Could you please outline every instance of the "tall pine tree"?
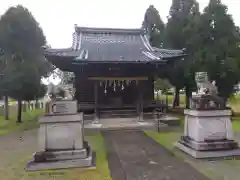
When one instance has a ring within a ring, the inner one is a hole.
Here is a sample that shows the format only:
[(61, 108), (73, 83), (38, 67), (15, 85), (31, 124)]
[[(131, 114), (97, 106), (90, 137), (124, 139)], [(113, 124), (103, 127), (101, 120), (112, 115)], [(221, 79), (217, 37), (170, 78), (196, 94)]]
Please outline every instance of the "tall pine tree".
[(240, 79), (240, 58), (239, 54), (240, 50), (239, 45), (239, 39), (240, 37), (239, 28), (235, 26), (234, 22), (231, 16), (227, 12), (227, 7), (219, 0), (210, 0), (209, 5), (205, 8), (203, 13), (198, 21), (195, 31), (196, 37), (191, 40), (198, 44), (198, 49), (195, 54), (195, 58), (199, 67), (203, 70), (207, 71), (209, 75), (211, 80), (216, 80), (219, 92), (219, 95), (223, 97), (226, 102), (228, 98), (232, 93), (234, 89), (234, 85), (237, 84)]
[(174, 107), (179, 105), (179, 90), (184, 87), (186, 88), (186, 104), (187, 108), (189, 104), (189, 98), (191, 95), (192, 87), (194, 87), (194, 77), (192, 63), (192, 56), (193, 52), (189, 51), (188, 48), (187, 37), (191, 31), (191, 25), (194, 20), (196, 16), (199, 16), (199, 3), (195, 0), (172, 0), (172, 5), (170, 9), (167, 26), (166, 26), (164, 42), (164, 46), (168, 48), (175, 49), (180, 49), (187, 48), (189, 56), (184, 62), (182, 61), (177, 62), (174, 66), (174, 70), (169, 73), (168, 77), (170, 81), (175, 87), (175, 96), (173, 106)]
[(3, 75), (1, 81), (1, 88), (5, 87), (4, 88), (4, 92), (8, 96), (12, 97), (18, 101), (18, 113), (17, 122), (20, 123), (22, 119), (22, 101), (27, 100), (31, 97), (33, 101), (33, 99), (39, 96), (38, 90), (42, 88), (41, 81), (41, 77), (46, 76), (52, 70), (52, 66), (46, 60), (43, 54), (43, 47), (46, 43), (46, 40), (42, 30), (38, 23), (30, 12), (24, 7), (20, 5), (15, 7), (11, 7), (0, 17), (0, 48), (3, 52), (3, 57), (6, 62), (6, 67), (4, 68)]
[(162, 47), (163, 35), (165, 25), (164, 24), (161, 18), (157, 9), (152, 5), (150, 5), (146, 11), (144, 16), (144, 20), (142, 25), (146, 32), (149, 38), (151, 45), (155, 47)]

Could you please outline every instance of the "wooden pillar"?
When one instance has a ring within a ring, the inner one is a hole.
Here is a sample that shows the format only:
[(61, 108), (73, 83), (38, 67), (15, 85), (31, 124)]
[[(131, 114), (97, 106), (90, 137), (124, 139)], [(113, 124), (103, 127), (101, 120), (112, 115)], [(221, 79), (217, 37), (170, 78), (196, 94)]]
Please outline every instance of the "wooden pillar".
[(94, 123), (99, 123), (99, 117), (98, 102), (98, 81), (94, 81), (94, 100), (95, 104), (94, 115)]
[(143, 118), (143, 91), (142, 86), (140, 82), (141, 81), (137, 81), (138, 96), (138, 121), (140, 122), (144, 121)]

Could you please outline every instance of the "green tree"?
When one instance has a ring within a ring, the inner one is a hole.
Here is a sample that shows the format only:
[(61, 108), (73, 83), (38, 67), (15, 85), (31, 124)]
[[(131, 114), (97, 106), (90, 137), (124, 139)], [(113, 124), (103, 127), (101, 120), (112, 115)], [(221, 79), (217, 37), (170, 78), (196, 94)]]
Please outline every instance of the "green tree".
[[(174, 107), (179, 105), (179, 92), (185, 85), (187, 98), (186, 104), (187, 108), (189, 104), (189, 97), (191, 96), (191, 92), (195, 84), (194, 81), (192, 57), (193, 52), (188, 48), (187, 37), (191, 31), (190, 25), (195, 18), (195, 16), (199, 16), (199, 3), (195, 0), (173, 0), (168, 19), (168, 22), (166, 26), (164, 40), (164, 47), (174, 49), (182, 49), (186, 48), (189, 55), (184, 61), (179, 61), (169, 67), (173, 69), (173, 70), (169, 72), (167, 76), (172, 85), (175, 87), (175, 96), (173, 106)], [(188, 31), (185, 31), (187, 27)]]
[(154, 89), (158, 91), (161, 90), (164, 92), (162, 93), (166, 93), (171, 87), (172, 89), (172, 86), (167, 79), (163, 79), (159, 78), (154, 82)]
[(22, 106), (22, 101), (28, 101), (35, 100), (42, 97), (44, 94), (44, 85), (41, 84), (41, 77), (35, 70), (34, 65), (30, 66), (28, 62), (28, 64), (23, 63), (18, 65), (18, 68), (11, 69), (11, 71), (8, 71), (9, 75), (10, 78), (6, 78), (8, 82), (5, 82), (5, 85), (9, 84), (8, 91), (8, 95), (12, 98), (17, 100), (18, 102), (18, 113), (17, 122), (21, 124)]
[(165, 27), (164, 23), (161, 18), (157, 9), (152, 5), (150, 5), (146, 11), (144, 16), (144, 20), (142, 25), (146, 32), (149, 38), (150, 42), (151, 45), (155, 47), (160, 47), (162, 46), (164, 30)]
[[(51, 65), (48, 63), (43, 54), (43, 48), (46, 43), (45, 37), (42, 30), (37, 22), (32, 15), (27, 9), (19, 5), (15, 7), (10, 7), (0, 19), (0, 48), (2, 49), (4, 58), (6, 59), (7, 67), (5, 70), (3, 77), (3, 87), (6, 91), (7, 95), (14, 98), (14, 99), (18, 100), (18, 117), (17, 122), (21, 122), (22, 101), (27, 100), (34, 99), (38, 93), (37, 89), (41, 86), (40, 83), (42, 76), (46, 76), (52, 69)], [(32, 89), (37, 90), (33, 92)], [(34, 92), (35, 95), (31, 94)]]
[(3, 52), (0, 48), (0, 92), (1, 96), (4, 96), (4, 118), (5, 120), (9, 120), (9, 109), (8, 96), (5, 88), (3, 88), (3, 84), (2, 81), (3, 83), (4, 74), (6, 70), (7, 66), (6, 60), (3, 55)]
[(34, 92), (36, 103), (36, 108), (39, 108), (39, 101), (38, 100), (42, 98), (46, 95), (47, 91), (47, 86), (41, 83), (40, 86), (39, 84), (37, 89), (36, 92)]
[(235, 26), (234, 22), (231, 16), (227, 12), (227, 7), (219, 0), (210, 0), (209, 5), (205, 8), (203, 13), (200, 18), (196, 24), (195, 32), (196, 36), (191, 40), (198, 44), (198, 48), (195, 52), (195, 57), (197, 66), (201, 68), (201, 70), (207, 71), (211, 80), (215, 80), (219, 90), (219, 94), (226, 101), (233, 92), (234, 90), (234, 86), (239, 82), (240, 78), (240, 50), (239, 46), (240, 42), (240, 37), (239, 28)]
[(37, 90), (35, 91), (38, 91), (34, 93), (35, 97), (35, 99), (39, 99), (44, 97), (46, 95), (47, 91), (47, 86), (41, 83), (40, 82), (40, 86), (38, 83)]
[(165, 93), (166, 97), (166, 102), (168, 105), (168, 95), (167, 93), (170, 88), (172, 88), (172, 86), (167, 79), (163, 79), (159, 78), (155, 80), (154, 84), (154, 88), (157, 92), (157, 100), (159, 100), (159, 91), (161, 90), (164, 95)]

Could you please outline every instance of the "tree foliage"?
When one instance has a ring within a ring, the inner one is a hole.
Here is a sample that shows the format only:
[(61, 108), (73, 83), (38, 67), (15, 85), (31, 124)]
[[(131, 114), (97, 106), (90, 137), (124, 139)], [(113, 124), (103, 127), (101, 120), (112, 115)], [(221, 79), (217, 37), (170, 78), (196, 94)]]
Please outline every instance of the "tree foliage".
[(164, 30), (165, 26), (164, 23), (161, 18), (157, 9), (152, 5), (150, 5), (146, 11), (144, 16), (144, 20), (142, 25), (146, 32), (149, 38), (151, 45), (155, 47), (160, 47), (162, 46)]
[(195, 1), (197, 0), (172, 0), (172, 3), (169, 14), (166, 29), (164, 46), (170, 48), (177, 49), (181, 49), (186, 48), (186, 40), (184, 32), (184, 30), (189, 24), (193, 17), (199, 14), (199, 4)]
[(167, 79), (163, 79), (159, 78), (154, 82), (154, 89), (158, 91), (161, 90), (162, 90), (163, 93), (166, 93), (171, 87), (172, 89), (172, 86)]
[(223, 5), (220, 0), (210, 0), (209, 4), (204, 10), (199, 19), (195, 19), (195, 24), (192, 30), (194, 35), (188, 38), (189, 40), (189, 44), (193, 45), (194, 51), (193, 57), (194, 57), (196, 65), (199, 70), (207, 71), (210, 79), (212, 80), (216, 80), (220, 96), (221, 96), (226, 100), (231, 94), (234, 90), (234, 86), (239, 82), (240, 78), (240, 53), (239, 43), (240, 37), (239, 28), (235, 26), (234, 22), (231, 16), (227, 12), (227, 6)]
[(41, 56), (43, 52), (41, 47), (45, 45), (46, 43), (45, 37), (42, 30), (37, 22), (32, 15), (27, 9), (19, 5), (15, 7), (10, 7), (1, 18), (0, 29), (0, 36), (1, 42), (0, 46), (3, 50), (5, 56), (8, 56), (16, 61), (30, 60), (31, 59), (36, 58), (36, 55)]
[[(189, 57), (186, 57), (184, 61), (177, 61), (169, 67), (175, 70), (171, 71), (168, 71), (167, 77), (173, 86), (175, 86), (175, 96), (173, 106), (179, 105), (179, 90), (186, 86), (187, 98), (188, 96), (187, 103), (191, 92), (195, 85), (194, 80), (194, 70), (191, 56), (193, 52), (189, 51), (188, 46), (188, 33), (191, 33), (191, 29), (189, 28), (192, 23), (197, 16), (199, 16), (199, 4), (194, 0), (173, 0), (172, 5), (170, 9), (168, 20), (165, 31), (164, 42), (164, 47), (174, 49), (182, 49), (186, 48), (189, 55)], [(185, 30), (188, 29), (188, 31)]]
[[(236, 27), (232, 18), (227, 12), (227, 7), (219, 0), (210, 0), (208, 6), (204, 9), (203, 13), (199, 13), (199, 3), (195, 0), (172, 0), (172, 5), (169, 12), (168, 22), (165, 27), (163, 35), (163, 39), (160, 40), (150, 33), (152, 41), (162, 43), (164, 48), (177, 49), (181, 49), (186, 48), (188, 56), (183, 62), (179, 60), (173, 63), (169, 63), (167, 67), (166, 72), (163, 77), (168, 79), (175, 88), (176, 90), (176, 95), (181, 88), (185, 87), (187, 97), (191, 97), (191, 92), (196, 89), (194, 80), (195, 72), (200, 71), (207, 71), (211, 80), (216, 80), (219, 91), (219, 95), (223, 97), (226, 100), (234, 90), (234, 86), (240, 81), (240, 31), (239, 27)], [(178, 104), (178, 99), (175, 95), (174, 105)], [(149, 13), (150, 9), (146, 11)], [(152, 21), (146, 20), (145, 21), (150, 22)]]
[(51, 66), (45, 58), (43, 54), (43, 47), (46, 43), (45, 37), (42, 30), (37, 22), (32, 15), (27, 9), (19, 5), (15, 7), (10, 7), (0, 19), (0, 48), (3, 52), (3, 56), (5, 67), (3, 71), (2, 82), (3, 92), (13, 98), (18, 100), (18, 122), (21, 122), (21, 105), (23, 100), (29, 101), (37, 98), (42, 95), (43, 91), (43, 85), (41, 85), (41, 78), (47, 75), (52, 70)]

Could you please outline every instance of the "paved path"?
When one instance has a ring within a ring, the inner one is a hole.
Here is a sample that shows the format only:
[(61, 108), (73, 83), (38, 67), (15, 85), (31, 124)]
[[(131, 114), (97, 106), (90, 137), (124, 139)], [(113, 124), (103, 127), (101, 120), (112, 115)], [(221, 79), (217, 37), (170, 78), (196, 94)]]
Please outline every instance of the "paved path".
[(187, 163), (175, 157), (168, 151), (164, 147), (160, 145), (151, 138), (146, 135), (142, 131), (122, 130), (117, 131), (104, 131), (103, 133), (105, 140), (106, 146), (108, 153), (108, 157), (109, 165), (111, 173), (113, 180), (209, 180), (208, 178), (201, 174)]

